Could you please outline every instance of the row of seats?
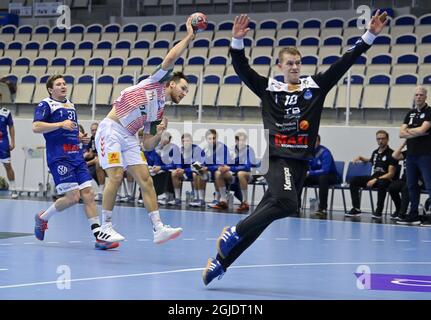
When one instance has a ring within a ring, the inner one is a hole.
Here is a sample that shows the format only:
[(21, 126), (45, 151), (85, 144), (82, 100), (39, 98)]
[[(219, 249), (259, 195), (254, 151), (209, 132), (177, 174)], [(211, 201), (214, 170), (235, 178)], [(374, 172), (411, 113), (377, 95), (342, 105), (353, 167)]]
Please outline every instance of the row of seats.
[[(0, 10), (8, 10), (9, 7), (9, 3), (19, 3), (23, 5), (24, 6), (33, 6), (34, 3), (42, 2), (44, 1), (38, 0), (4, 0), (0, 1)], [(73, 9), (80, 8), (84, 8), (88, 7), (89, 3), (90, 0), (62, 0), (61, 2)]]
[[(395, 109), (400, 108), (407, 109), (412, 107), (414, 89), (419, 82), (417, 76), (413, 74), (400, 75), (391, 83), (391, 76), (382, 74), (371, 77), (366, 84), (363, 76), (354, 75), (351, 79), (351, 94), (350, 99), (352, 108), (388, 108)], [(260, 107), (260, 101), (250, 89), (242, 83), (237, 75), (233, 74), (221, 78), (216, 75), (204, 75), (202, 86), (202, 102), (203, 106)], [(106, 75), (96, 78), (96, 105), (110, 105), (119, 95), (122, 90), (138, 81), (145, 79), (149, 75), (142, 75), (136, 79), (131, 75), (123, 75), (115, 79), (111, 76)], [(21, 78), (18, 82), (15, 103), (24, 104), (36, 104), (47, 95), (45, 84), (48, 76), (38, 78), (33, 75), (28, 75)], [(65, 75), (65, 79), (68, 84), (69, 96), (74, 103), (86, 105), (91, 104), (93, 88), (93, 77), (89, 75), (83, 75), (76, 78), (70, 75)], [(328, 93), (324, 106), (326, 108), (346, 108), (345, 100), (347, 87), (346, 78)], [(189, 94), (181, 101), (180, 105), (185, 106), (200, 105), (199, 86), (199, 75), (188, 74), (189, 80)], [(431, 74), (425, 78), (424, 84), (431, 84)], [(274, 77), (279, 81), (283, 80), (281, 74)], [(18, 81), (10, 75), (12, 81)]]
[[(35, 41), (41, 43), (48, 41), (53, 41), (59, 43), (63, 41), (71, 41), (77, 43), (81, 41), (90, 41), (94, 42), (103, 41), (110, 41), (114, 43), (117, 41), (128, 40), (132, 42), (143, 40), (151, 41), (166, 40), (174, 43), (182, 39), (186, 35), (186, 30), (161, 31), (155, 24), (150, 24), (155, 31), (142, 31), (146, 28), (140, 28), (136, 24), (121, 26), (117, 24), (104, 27), (100, 25), (91, 25), (87, 27), (83, 25), (75, 25), (67, 32), (63, 29), (56, 27), (51, 28), (43, 25), (34, 28), (29, 25), (25, 25), (18, 28), (12, 25), (4, 26), (0, 32), (0, 40), (7, 43), (13, 41), (20, 41), (24, 43), (31, 41)], [(277, 41), (285, 37), (301, 39), (309, 37), (316, 37), (322, 40), (322, 45), (325, 39), (336, 36), (341, 38), (343, 44), (347, 44), (352, 37), (356, 37), (362, 34), (365, 30), (355, 27), (325, 28), (303, 28), (297, 29), (293, 28), (283, 29), (259, 29), (248, 31), (248, 37), (255, 40), (266, 37), (273, 38)], [(389, 43), (396, 44), (399, 36), (404, 35), (415, 35), (417, 39), (407, 39), (416, 43), (421, 43), (421, 39), (430, 32), (430, 25), (421, 25), (417, 26), (403, 26), (387, 28), (383, 30), (381, 36), (385, 36), (388, 40), (381, 40)], [(226, 37), (231, 37), (231, 23), (226, 22), (226, 24), (230, 24), (230, 28), (217, 30), (207, 30), (199, 34), (199, 37), (211, 41), (215, 39)], [(117, 30), (127, 30), (126, 32)]]
[[(11, 74), (17, 77), (21, 77), (30, 74), (40, 77), (46, 74), (63, 73), (78, 77), (83, 74), (109, 75), (115, 78), (123, 74), (151, 74), (155, 67), (161, 63), (163, 55), (144, 59), (139, 56), (127, 59), (120, 57), (103, 58), (97, 57), (86, 59), (81, 57), (69, 58), (61, 57), (57, 58), (41, 57), (32, 59), (28, 57), (13, 58), (9, 57), (0, 57), (0, 74)], [(370, 59), (362, 55), (351, 68), (352, 74), (365, 76), (367, 81), (372, 77), (379, 74), (391, 74), (394, 80), (399, 76), (408, 73), (418, 74), (420, 82), (431, 73), (431, 55), (421, 58), (416, 54), (405, 54), (395, 57), (389, 54), (381, 54)], [(219, 55), (208, 58), (201, 56), (192, 56), (185, 59), (181, 57), (176, 62), (175, 69), (190, 74), (201, 74), (206, 75), (215, 74), (221, 77), (235, 73), (227, 55), (227, 50), (225, 55)], [(302, 58), (301, 74), (310, 75), (326, 70), (332, 63), (338, 59), (339, 55), (332, 55), (321, 58), (317, 56), (309, 55)], [(280, 72), (274, 57), (270, 55), (253, 56), (255, 51), (251, 51), (250, 63), (257, 72), (265, 76), (269, 76)]]
[[(42, 52), (49, 57), (61, 57), (60, 53), (69, 57), (81, 55), (88, 58), (97, 54), (105, 57), (118, 56), (127, 57), (135, 51), (140, 50), (145, 56), (166, 52), (173, 44), (172, 40), (163, 39), (151, 41), (147, 40), (140, 40), (133, 42), (129, 40), (120, 40), (116, 42), (106, 41), (47, 41), (42, 44), (37, 41), (30, 41), (26, 42), (16, 41), (4, 42), (0, 40), (0, 56), (17, 57), (21, 56), (30, 57), (43, 56)], [(253, 49), (258, 55), (276, 53), (280, 48), (288, 46), (295, 46), (299, 48), (303, 55), (314, 55), (325, 56), (331, 54), (339, 54), (349, 48), (358, 40), (359, 35), (350, 37), (346, 42), (339, 36), (331, 36), (321, 41), (318, 37), (307, 37), (300, 40), (293, 37), (284, 36), (279, 39), (268, 37), (262, 37), (255, 40), (249, 37), (244, 39), (245, 47), (249, 50)], [(399, 35), (393, 44), (390, 36), (378, 36), (368, 54), (372, 57), (376, 55), (389, 53), (393, 55), (399, 55), (408, 52), (422, 55), (430, 53), (431, 43), (431, 32), (422, 37), (421, 43), (416, 43), (417, 37), (413, 35)], [(221, 37), (211, 40), (199, 37), (190, 44), (189, 55), (198, 55), (208, 56), (210, 49), (219, 48), (228, 48), (232, 37)]]

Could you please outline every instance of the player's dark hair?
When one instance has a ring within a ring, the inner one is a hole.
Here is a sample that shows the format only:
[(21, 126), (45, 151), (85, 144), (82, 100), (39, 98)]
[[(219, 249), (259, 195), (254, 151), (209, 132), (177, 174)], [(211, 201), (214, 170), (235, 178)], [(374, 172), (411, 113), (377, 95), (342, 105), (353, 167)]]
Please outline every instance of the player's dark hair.
[(387, 131), (383, 130), (379, 130), (376, 132), (376, 136), (379, 134), (384, 134), (388, 140), (389, 138), (389, 133)]
[(187, 82), (189, 82), (188, 78), (186, 76), (183, 72), (177, 71), (179, 72), (174, 72), (171, 77), (170, 77), (166, 83), (166, 86), (169, 86), (169, 83), (172, 81), (176, 82), (174, 83), (179, 83), (180, 80), (183, 79)]
[(49, 94), (49, 90), (47, 89), (52, 89), (55, 81), (58, 79), (64, 78), (63, 75), (59, 74), (55, 74), (55, 75), (50, 76), (47, 81), (46, 83), (46, 87)]
[(205, 137), (207, 137), (212, 134), (213, 136), (214, 134), (217, 138), (217, 133), (215, 129), (208, 129), (205, 134)]

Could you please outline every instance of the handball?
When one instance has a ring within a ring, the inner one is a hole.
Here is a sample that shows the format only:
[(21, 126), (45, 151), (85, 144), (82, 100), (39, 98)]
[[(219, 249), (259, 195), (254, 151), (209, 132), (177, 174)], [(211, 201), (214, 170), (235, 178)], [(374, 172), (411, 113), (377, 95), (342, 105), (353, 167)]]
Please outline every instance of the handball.
[(191, 23), (193, 28), (196, 31), (194, 32), (199, 32), (203, 31), (207, 28), (208, 24), (208, 20), (206, 15), (200, 12), (195, 12), (197, 13), (194, 13), (190, 16), (192, 19)]

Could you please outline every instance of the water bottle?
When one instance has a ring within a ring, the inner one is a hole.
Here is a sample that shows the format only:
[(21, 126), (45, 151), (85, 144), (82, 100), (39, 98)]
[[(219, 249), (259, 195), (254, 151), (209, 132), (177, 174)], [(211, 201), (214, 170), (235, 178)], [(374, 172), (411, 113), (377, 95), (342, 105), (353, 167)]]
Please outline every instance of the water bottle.
[(191, 200), (191, 195), (189, 191), (186, 191), (186, 197), (185, 202), (186, 200), (186, 206), (188, 206)]
[(42, 183), (40, 182), (38, 185), (38, 197), (42, 197), (43, 195), (44, 188)]
[(233, 210), (234, 206), (234, 196), (232, 192), (229, 192), (228, 197), (228, 206), (229, 210)]
[(315, 198), (310, 198), (309, 202), (310, 206), (310, 210), (311, 212), (315, 212), (318, 208), (318, 200)]

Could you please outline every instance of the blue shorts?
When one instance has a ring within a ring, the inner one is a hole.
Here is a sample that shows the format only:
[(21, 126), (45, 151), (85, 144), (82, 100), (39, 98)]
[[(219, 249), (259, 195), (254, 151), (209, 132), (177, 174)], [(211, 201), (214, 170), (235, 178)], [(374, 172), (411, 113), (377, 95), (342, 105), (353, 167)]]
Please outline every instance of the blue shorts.
[(0, 162), (5, 163), (10, 163), (10, 150), (8, 145), (7, 148), (7, 149), (0, 148)]
[(88, 169), (85, 160), (77, 164), (66, 160), (54, 162), (48, 165), (50, 171), (53, 177), (56, 187), (58, 194), (63, 194), (69, 191), (76, 190), (81, 190), (87, 187), (91, 187), (92, 183), (92, 178)]

